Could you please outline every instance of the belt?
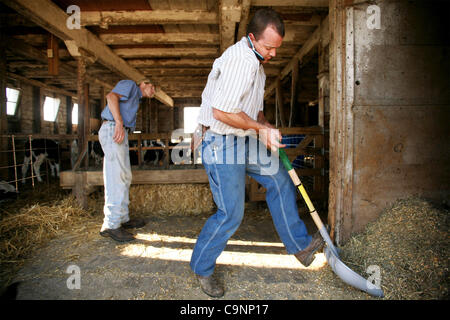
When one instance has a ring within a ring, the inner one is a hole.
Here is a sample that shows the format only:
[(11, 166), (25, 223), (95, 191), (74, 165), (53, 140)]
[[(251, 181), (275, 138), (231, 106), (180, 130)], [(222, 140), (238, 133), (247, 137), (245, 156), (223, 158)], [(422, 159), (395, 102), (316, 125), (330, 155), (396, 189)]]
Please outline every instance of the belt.
[[(132, 132), (131, 131), (131, 128), (130, 127), (126, 127), (125, 125), (123, 126), (124, 128), (127, 132), (128, 133)], [(116, 123), (115, 122), (114, 120), (107, 120), (103, 119), (102, 124), (106, 123), (107, 122), (112, 122)]]

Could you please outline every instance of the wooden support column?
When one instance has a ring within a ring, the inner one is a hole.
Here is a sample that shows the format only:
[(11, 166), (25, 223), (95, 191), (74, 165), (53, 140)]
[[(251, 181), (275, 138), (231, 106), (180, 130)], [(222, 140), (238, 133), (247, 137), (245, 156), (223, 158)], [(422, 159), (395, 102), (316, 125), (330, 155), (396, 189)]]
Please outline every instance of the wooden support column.
[(47, 45), (48, 68), (49, 75), (52, 75), (57, 76), (59, 73), (59, 48), (58, 44), (57, 39), (53, 34), (50, 33), (48, 34)]
[[(77, 58), (77, 89), (78, 111), (78, 128), (77, 130), (79, 146), (79, 155), (73, 169), (76, 170), (80, 165), (84, 157), (86, 166), (89, 158), (88, 149), (88, 132), (90, 128), (89, 117), (90, 117), (88, 96), (89, 92), (89, 87), (86, 81), (86, 72), (87, 60), (82, 55)], [(81, 172), (77, 172), (76, 180), (74, 188), (72, 190), (78, 202), (83, 208), (87, 209), (87, 200), (88, 194), (86, 187), (86, 182)]]
[(276, 103), (278, 108), (279, 118), (280, 116), (281, 127), (285, 127), (284, 109), (283, 104), (283, 95), (282, 91), (281, 82), (279, 78), (277, 78), (276, 93)]
[(295, 60), (293, 64), (291, 76), (291, 93), (290, 110), (289, 123), (289, 127), (291, 127), (293, 123), (294, 111), (296, 107), (297, 98), (297, 94), (298, 74), (298, 69), (299, 65), (298, 60)]
[(330, 112), (329, 105), (329, 80), (329, 50), (327, 38), (329, 31), (328, 23), (325, 25), (321, 24), (320, 27), (325, 29), (320, 31), (320, 37), (318, 47), (318, 86), (319, 90), (318, 95), (319, 99), (318, 100), (318, 125), (322, 127), (326, 127), (326, 119)]
[(32, 97), (33, 119), (33, 133), (41, 133), (42, 113), (41, 92), (41, 88), (37, 86), (33, 86), (32, 93)]
[(72, 134), (72, 112), (73, 106), (72, 97), (70, 96), (66, 96), (66, 133), (68, 134)]
[[(7, 108), (6, 85), (6, 59), (5, 36), (1, 29), (0, 31), (0, 134), (4, 135), (8, 133), (7, 120)], [(0, 152), (0, 167), (8, 166), (8, 154), (5, 152)], [(8, 139), (5, 137), (0, 137), (0, 147), (2, 151), (8, 150)], [(8, 181), (8, 169), (1, 169), (0, 174), (1, 178)]]

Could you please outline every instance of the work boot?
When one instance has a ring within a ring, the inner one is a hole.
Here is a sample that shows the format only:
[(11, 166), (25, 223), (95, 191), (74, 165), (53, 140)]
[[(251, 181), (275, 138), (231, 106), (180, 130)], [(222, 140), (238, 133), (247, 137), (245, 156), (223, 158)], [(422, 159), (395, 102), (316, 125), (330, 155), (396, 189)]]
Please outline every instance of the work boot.
[(308, 246), (305, 249), (294, 254), (297, 259), (306, 267), (308, 267), (314, 260), (314, 253), (321, 249), (324, 244), (324, 241), (322, 237), (319, 232), (318, 230), (314, 235), (313, 234), (312, 240)]
[(146, 223), (144, 219), (136, 218), (135, 219), (131, 219), (127, 222), (121, 224), (121, 227), (125, 229), (137, 228), (141, 228), (141, 227), (145, 226)]
[(212, 275), (207, 277), (196, 275), (197, 279), (199, 280), (202, 291), (208, 295), (209, 296), (216, 298), (222, 297), (224, 294), (224, 290), (223, 288)]
[(119, 242), (126, 242), (130, 241), (135, 240), (135, 239), (134, 235), (128, 232), (121, 227), (120, 227), (116, 229), (103, 229), (100, 231), (100, 235), (104, 237), (110, 237), (115, 240)]

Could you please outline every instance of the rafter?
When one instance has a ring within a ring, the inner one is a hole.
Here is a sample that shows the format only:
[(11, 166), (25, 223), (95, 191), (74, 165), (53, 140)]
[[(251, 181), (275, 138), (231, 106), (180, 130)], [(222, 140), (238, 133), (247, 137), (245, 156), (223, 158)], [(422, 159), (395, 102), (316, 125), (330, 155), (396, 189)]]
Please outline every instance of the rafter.
[[(43, 28), (63, 40), (73, 40), (79, 48), (82, 48), (97, 58), (99, 62), (108, 68), (129, 79), (137, 81), (143, 79), (144, 75), (134, 68), (129, 65), (97, 37), (89, 31), (83, 27), (79, 29), (69, 29), (66, 23), (69, 16), (50, 0), (43, 0), (39, 1), (31, 0), (3, 0), (4, 3)], [(166, 105), (173, 106), (173, 100), (166, 94), (160, 90), (154, 96), (159, 100)]]

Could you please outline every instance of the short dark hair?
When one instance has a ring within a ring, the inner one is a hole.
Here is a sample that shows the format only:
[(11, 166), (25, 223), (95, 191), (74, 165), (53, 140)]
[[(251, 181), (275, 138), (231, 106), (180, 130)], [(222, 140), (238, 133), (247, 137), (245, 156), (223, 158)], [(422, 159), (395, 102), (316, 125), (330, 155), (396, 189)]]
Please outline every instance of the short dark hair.
[(258, 40), (263, 32), (268, 26), (272, 26), (282, 38), (285, 34), (285, 29), (283, 20), (278, 13), (273, 10), (269, 8), (263, 8), (257, 10), (247, 26), (247, 34), (252, 33), (255, 37)]

